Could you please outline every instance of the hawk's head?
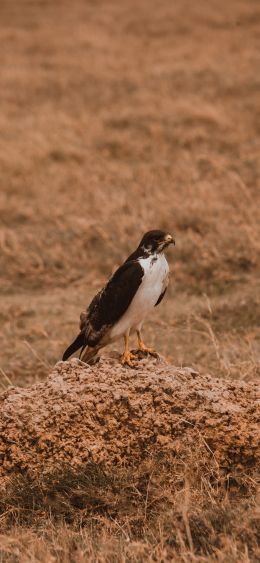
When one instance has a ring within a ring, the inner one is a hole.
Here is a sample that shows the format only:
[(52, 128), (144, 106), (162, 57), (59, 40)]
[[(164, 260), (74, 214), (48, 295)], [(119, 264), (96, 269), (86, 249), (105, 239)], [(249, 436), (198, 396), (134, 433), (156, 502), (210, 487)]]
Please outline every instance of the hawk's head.
[(140, 243), (139, 247), (142, 247), (146, 251), (154, 253), (154, 251), (158, 253), (163, 251), (168, 245), (173, 244), (175, 245), (175, 241), (171, 235), (160, 230), (151, 230), (146, 233), (143, 237)]

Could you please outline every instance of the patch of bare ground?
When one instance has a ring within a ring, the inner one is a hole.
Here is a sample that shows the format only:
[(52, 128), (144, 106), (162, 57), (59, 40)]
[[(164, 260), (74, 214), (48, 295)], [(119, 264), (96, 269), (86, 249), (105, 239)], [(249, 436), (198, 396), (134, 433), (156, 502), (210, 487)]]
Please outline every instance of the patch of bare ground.
[(258, 555), (257, 464), (259, 457), (259, 388), (256, 384), (234, 383), (203, 376), (191, 369), (179, 369), (158, 360), (139, 360), (135, 371), (118, 365), (118, 359), (108, 357), (95, 366), (83, 366), (74, 361), (58, 364), (46, 382), (27, 389), (11, 388), (2, 394), (0, 408), (1, 436), (0, 445), (2, 494), (0, 499), (2, 530), (2, 557), (8, 561), (15, 561), (16, 556), (30, 550), (31, 557), (43, 562), (48, 555), (55, 561), (88, 559), (94, 562), (100, 557), (106, 560), (159, 561), (163, 558), (179, 561), (202, 561), (207, 557), (217, 561), (226, 557), (233, 561), (257, 560)]

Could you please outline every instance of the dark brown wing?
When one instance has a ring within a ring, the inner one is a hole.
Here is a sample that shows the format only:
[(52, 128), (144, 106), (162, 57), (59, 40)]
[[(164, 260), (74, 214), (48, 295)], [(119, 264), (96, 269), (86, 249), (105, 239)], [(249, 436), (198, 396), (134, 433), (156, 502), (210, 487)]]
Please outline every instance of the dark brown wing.
[(124, 263), (113, 275), (106, 285), (94, 298), (87, 309), (86, 313), (82, 313), (80, 328), (85, 337), (85, 345), (96, 346), (105, 334), (108, 329), (112, 326), (123, 316), (130, 304), (142, 280), (144, 273), (143, 269), (138, 261), (130, 261)]

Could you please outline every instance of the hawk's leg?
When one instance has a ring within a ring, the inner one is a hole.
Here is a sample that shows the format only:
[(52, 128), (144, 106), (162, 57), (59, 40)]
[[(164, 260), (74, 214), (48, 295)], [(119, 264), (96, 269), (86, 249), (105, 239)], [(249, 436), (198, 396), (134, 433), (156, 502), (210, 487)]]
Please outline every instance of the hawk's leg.
[(158, 353), (153, 349), (145, 346), (145, 345), (142, 339), (141, 331), (139, 330), (137, 330), (138, 344), (138, 351), (139, 351), (145, 354), (148, 354), (157, 358), (158, 358)]
[(131, 353), (129, 349), (129, 333), (128, 333), (124, 335), (124, 339), (125, 347), (124, 352), (121, 358), (121, 361), (122, 365), (127, 365), (130, 367), (134, 367), (134, 365), (131, 360), (135, 359), (135, 358), (134, 354)]

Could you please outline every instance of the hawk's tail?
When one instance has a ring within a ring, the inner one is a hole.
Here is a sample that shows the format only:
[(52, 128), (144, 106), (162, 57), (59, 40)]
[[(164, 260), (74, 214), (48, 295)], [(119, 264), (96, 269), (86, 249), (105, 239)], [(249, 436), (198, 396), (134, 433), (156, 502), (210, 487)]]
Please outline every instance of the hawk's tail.
[(65, 361), (75, 352), (80, 348), (85, 346), (85, 336), (83, 332), (80, 332), (76, 338), (72, 343), (65, 351), (63, 355), (62, 360)]

